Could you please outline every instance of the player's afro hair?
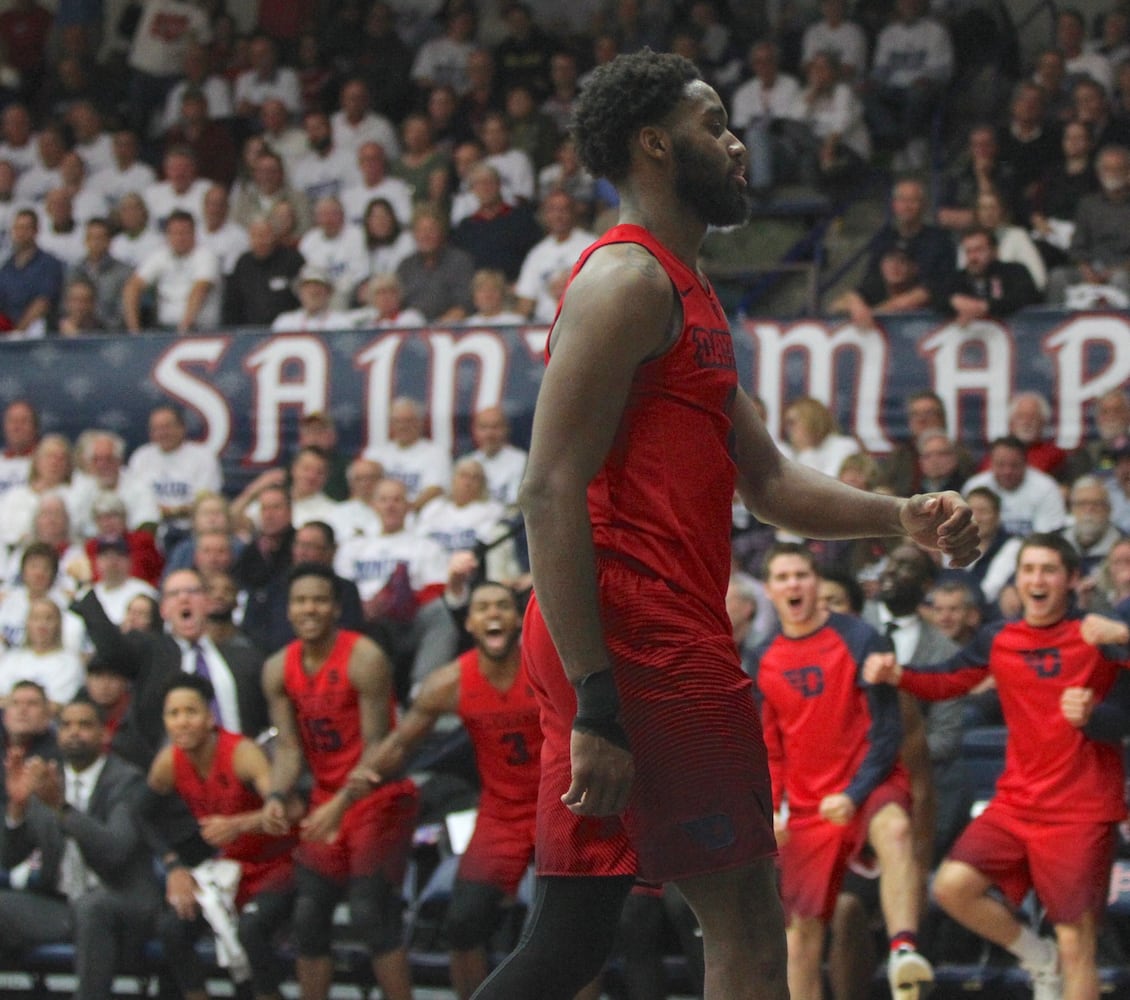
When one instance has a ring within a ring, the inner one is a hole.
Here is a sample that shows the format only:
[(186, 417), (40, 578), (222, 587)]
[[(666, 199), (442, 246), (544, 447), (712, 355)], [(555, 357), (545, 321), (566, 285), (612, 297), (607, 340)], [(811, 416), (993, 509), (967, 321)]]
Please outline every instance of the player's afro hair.
[(681, 56), (644, 50), (620, 56), (595, 70), (579, 96), (572, 122), (572, 130), (582, 162), (594, 176), (603, 176), (616, 183), (626, 177), (630, 163), (630, 142), (641, 127), (661, 122), (676, 106), (683, 97), (686, 84), (702, 77), (694, 64)]

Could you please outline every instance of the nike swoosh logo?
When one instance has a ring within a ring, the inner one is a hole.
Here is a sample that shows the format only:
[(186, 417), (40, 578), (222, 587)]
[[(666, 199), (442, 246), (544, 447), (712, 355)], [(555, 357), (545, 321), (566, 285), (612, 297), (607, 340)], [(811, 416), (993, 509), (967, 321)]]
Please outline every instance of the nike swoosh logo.
[(680, 289), (680, 296), (685, 298), (695, 289), (693, 284), (684, 289)]

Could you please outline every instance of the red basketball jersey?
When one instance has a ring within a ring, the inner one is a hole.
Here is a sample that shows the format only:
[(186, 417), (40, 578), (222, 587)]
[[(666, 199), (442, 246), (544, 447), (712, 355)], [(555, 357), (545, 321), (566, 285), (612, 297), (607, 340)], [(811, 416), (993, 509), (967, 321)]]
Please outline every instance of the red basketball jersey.
[(473, 745), (482, 788), (479, 813), (512, 812), (515, 807), (532, 810), (537, 802), (542, 734), (539, 722), (539, 706), (522, 664), (509, 689), (502, 692), (489, 682), (480, 669), (478, 650), (471, 650), (459, 657), (461, 675), (458, 711)]
[[(172, 747), (174, 787), (198, 821), (209, 815), (232, 815), (259, 810), (264, 805), (257, 792), (247, 787), (236, 775), (233, 764), (235, 747), (246, 737), (219, 728), (215, 754), (208, 775), (201, 777), (185, 753), (176, 747)], [(264, 861), (276, 856), (289, 854), (293, 840), (256, 833), (244, 833), (219, 851), (222, 857), (240, 861)]]
[(602, 467), (588, 487), (588, 505), (597, 551), (634, 562), (680, 591), (696, 596), (712, 611), (720, 628), (731, 631), (724, 603), (731, 565), (730, 526), (736, 471), (732, 455), (731, 405), (738, 386), (732, 339), (725, 314), (708, 282), (639, 226), (617, 224), (582, 254), (572, 271), (574, 278), (597, 248), (610, 244), (630, 242), (644, 246), (663, 266), (681, 302), (684, 326), (678, 340), (661, 356), (639, 365), (614, 441)]
[[(358, 695), (349, 678), (348, 670), (351, 653), (361, 634), (340, 629), (330, 655), (314, 675), (308, 675), (303, 666), (302, 642), (297, 640), (287, 646), (284, 665), (284, 688), (294, 707), (304, 756), (319, 790), (332, 792), (340, 788), (359, 761), (363, 747)], [(390, 720), (394, 718), (394, 706), (390, 703)]]

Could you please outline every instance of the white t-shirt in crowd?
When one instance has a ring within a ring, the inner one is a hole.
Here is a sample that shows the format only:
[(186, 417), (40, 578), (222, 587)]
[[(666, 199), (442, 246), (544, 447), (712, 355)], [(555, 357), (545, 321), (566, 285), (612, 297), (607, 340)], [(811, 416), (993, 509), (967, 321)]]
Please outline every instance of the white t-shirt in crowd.
[(446, 493), (450, 489), (451, 471), (451, 460), (445, 449), (429, 439), (421, 438), (406, 448), (392, 442), (366, 449), (363, 457), (380, 463), (387, 476), (396, 479), (405, 485), (410, 501), (426, 488), (437, 486)]
[(16, 683), (27, 680), (34, 681), (43, 687), (50, 701), (59, 704), (65, 704), (75, 697), (85, 680), (85, 668), (79, 655), (72, 651), (62, 648), (42, 653), (24, 647), (10, 649), (0, 654), (0, 696), (7, 697)]
[(130, 474), (147, 487), (157, 507), (180, 507), (190, 504), (199, 492), (218, 492), (222, 491), (222, 474), (217, 456), (203, 444), (186, 441), (174, 450), (165, 453), (152, 443), (139, 446), (131, 456), (128, 467)]
[(219, 229), (210, 231), (205, 227), (198, 230), (197, 243), (212, 251), (218, 260), (222, 274), (226, 276), (231, 274), (240, 256), (249, 249), (249, 238), (245, 228), (229, 219)]
[(198, 177), (184, 193), (177, 193), (169, 181), (160, 181), (151, 185), (141, 193), (149, 211), (151, 227), (162, 230), (167, 219), (176, 210), (188, 212), (195, 220), (198, 231), (204, 227), (203, 203), (206, 194), (213, 182)]
[(109, 589), (103, 580), (98, 582), (92, 588), (108, 617), (113, 623), (120, 626), (124, 620), (129, 603), (137, 596), (144, 595), (158, 600), (158, 591), (146, 581), (133, 577), (128, 577), (121, 585)]
[[(234, 117), (231, 88), (227, 80), (217, 75), (210, 75), (204, 80), (203, 85), (194, 89), (199, 89), (205, 98), (208, 118), (212, 120), (220, 120)], [(186, 79), (175, 85), (166, 99), (161, 125), (162, 133), (166, 132), (180, 124), (182, 98), (191, 85)]]
[(348, 121), (343, 110), (339, 110), (331, 116), (331, 126), (335, 148), (355, 159), (360, 146), (368, 142), (375, 142), (381, 145), (389, 162), (400, 157), (400, 142), (395, 128), (387, 118), (370, 110), (358, 123), (353, 124)]
[[(0, 648), (16, 649), (26, 643), (26, 624), (30, 603), (27, 589), (22, 585), (16, 585), (4, 591), (0, 604)], [(62, 617), (63, 648), (78, 655), (83, 651), (87, 643), (85, 624), (80, 616), (69, 610), (70, 599), (62, 590), (55, 588), (48, 595), (60, 610)]]
[(437, 543), (412, 531), (404, 530), (396, 533), (373, 536), (356, 536), (345, 541), (338, 549), (334, 563), (335, 573), (356, 583), (362, 600), (367, 600), (380, 592), (400, 564), (407, 565), (411, 589), (417, 594), (426, 588), (446, 585), (448, 555)]
[(121, 197), (129, 193), (140, 194), (154, 185), (156, 181), (156, 175), (152, 167), (139, 161), (132, 164), (123, 170), (114, 165), (90, 175), (86, 183), (86, 187), (103, 195), (112, 206), (117, 204)]
[(351, 184), (342, 193), (341, 198), (346, 217), (350, 223), (363, 227), (365, 210), (374, 199), (384, 199), (388, 201), (397, 220), (405, 226), (411, 222), (413, 207), (413, 189), (401, 178), (389, 176), (373, 187), (364, 186), (360, 183)]
[(504, 444), (495, 455), (489, 457), (481, 450), (475, 450), (468, 456), (479, 462), (484, 471), (491, 496), (505, 506), (516, 504), (518, 491), (525, 469), (528, 456), (525, 451), (511, 444)]
[(220, 274), (219, 263), (212, 251), (200, 245), (183, 256), (175, 255), (166, 245), (141, 262), (135, 271), (148, 286), (154, 286), (157, 300), (157, 323), (162, 326), (176, 328), (183, 319), (190, 293), (198, 281), (210, 282), (211, 288), (197, 316), (196, 327), (205, 329), (217, 326), (220, 318)]
[(558, 296), (550, 292), (550, 285), (561, 275), (568, 276), (580, 255), (596, 238), (591, 232), (575, 227), (563, 241), (551, 236), (545, 237), (531, 248), (524, 259), (514, 290), (517, 297), (534, 301), (534, 309), (530, 319), (536, 322), (550, 323), (554, 320), (558, 303)]
[(355, 328), (351, 313), (346, 311), (331, 309), (315, 314), (308, 313), (304, 308), (280, 313), (271, 324), (271, 331), (277, 333), (300, 333), (345, 330)]
[(348, 307), (353, 291), (361, 281), (368, 277), (367, 267), (368, 259), (363, 235), (357, 227), (346, 223), (336, 236), (330, 237), (317, 227), (311, 228), (299, 241), (298, 248), (307, 265), (323, 269), (334, 284), (334, 305), (343, 308)]
[(473, 550), (478, 543), (492, 541), (504, 513), (503, 505), (494, 500), (473, 501), (460, 507), (448, 497), (437, 497), (428, 503), (419, 513), (415, 528), (417, 534), (430, 538), (450, 554), (460, 550)]
[(240, 73), (236, 80), (234, 90), (234, 105), (237, 107), (245, 101), (256, 107), (261, 106), (267, 99), (276, 99), (281, 101), (292, 115), (297, 115), (301, 110), (301, 90), (297, 74), (292, 68), (278, 65), (273, 76), (269, 78), (261, 78), (257, 70), (250, 69)]
[(1062, 492), (1054, 478), (1030, 466), (1025, 469), (1024, 477), (1016, 490), (1004, 490), (989, 469), (975, 474), (962, 487), (961, 494), (966, 495), (975, 487), (986, 486), (1001, 498), (1001, 524), (1008, 533), (1022, 538), (1033, 532), (1055, 532), (1067, 524), (1067, 514)]

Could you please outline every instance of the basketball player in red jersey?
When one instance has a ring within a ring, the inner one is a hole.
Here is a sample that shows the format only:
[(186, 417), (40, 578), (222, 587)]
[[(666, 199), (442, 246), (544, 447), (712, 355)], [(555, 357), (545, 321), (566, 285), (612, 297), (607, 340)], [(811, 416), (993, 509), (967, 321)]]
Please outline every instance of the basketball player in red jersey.
[[(149, 789), (158, 795), (179, 794), (199, 823), (202, 835), (222, 858), (240, 862), (241, 874), (235, 899), (239, 939), (249, 959), (254, 995), (261, 1000), (279, 997), (278, 964), (272, 944), (273, 933), (289, 917), (293, 895), (292, 837), (263, 834), (263, 800), (270, 790), (270, 762), (256, 743), (240, 734), (217, 728), (211, 707), (216, 697), (210, 681), (196, 674), (178, 673), (167, 684), (163, 707), (164, 726), (170, 741), (155, 757), (148, 774)], [(180, 864), (168, 870), (165, 893), (170, 909), (160, 918), (158, 928), (168, 963), (185, 1000), (206, 1000), (205, 969), (192, 943), (207, 927), (194, 896), (196, 885), (192, 871)]]
[[(911, 790), (909, 775), (899, 759), (902, 730), (897, 693), (882, 685), (864, 685), (861, 671), (868, 653), (886, 651), (890, 643), (861, 619), (820, 609), (819, 579), (813, 554), (801, 544), (777, 543), (766, 556), (766, 585), (781, 627), (755, 650), (764, 737), (767, 745), (780, 852), (782, 895), (786, 912), (790, 995), (818, 1000), (823, 996), (822, 971), (826, 927), (831, 923), (847, 866), (868, 845), (878, 862), (881, 908), (892, 945), (887, 975), (895, 1000), (918, 1000), (921, 984), (933, 982), (932, 966), (917, 950), (917, 929), (923, 901), (910, 824)], [(782, 803), (788, 802), (787, 822), (782, 817)]]
[[(1079, 575), (1079, 555), (1059, 534), (1033, 534), (1024, 539), (1018, 554), (1015, 584), (1023, 611), (1020, 620), (987, 624), (951, 659), (929, 667), (900, 666), (890, 653), (868, 657), (864, 675), (869, 681), (895, 684), (921, 698), (939, 700), (966, 693), (990, 675), (995, 678), (1008, 735), (1004, 770), (988, 807), (963, 831), (936, 874), (931, 890), (940, 905), (958, 922), (1013, 953), (1031, 977), (1034, 1000), (1097, 1000), (1100, 988), (1096, 965), (1097, 927), (1104, 911), (1118, 823), (1125, 815), (1122, 746), (1091, 739), (1082, 730), (1088, 713), (1072, 709), (1073, 700), (1085, 689), (1093, 701), (1101, 701), (1115, 683), (1118, 668), (1130, 665), (1125, 624), (1093, 614), (1082, 618), (1070, 613), (1072, 591)], [(1039, 937), (988, 889), (994, 885), (1016, 906), (1033, 887), (1055, 929), (1055, 940)]]
[(295, 852), (296, 903), (293, 923), (299, 955), (295, 966), (303, 1000), (325, 1000), (332, 983), (333, 966), (330, 951), (333, 912), (339, 898), (347, 893), (352, 927), (369, 947), (377, 982), (387, 1000), (411, 1000), (411, 972), (403, 940), (401, 887), (418, 809), (418, 793), (412, 781), (400, 780), (375, 787), (370, 780), (375, 749), (394, 725), (393, 669), (379, 647), (365, 636), (337, 628), (340, 611), (336, 580), (331, 567), (304, 562), (291, 569), (287, 614), (297, 639), (266, 662), (262, 680), (273, 724), (278, 731), (270, 795), (265, 810), (269, 830), (286, 826), (284, 803), (299, 777), (304, 759), (314, 779), (309, 813), (300, 826), (302, 840)]
[(696, 262), (708, 226), (742, 223), (749, 215), (745, 148), (729, 129), (722, 101), (686, 59), (644, 50), (598, 67), (577, 103), (573, 132), (586, 167), (614, 181), (621, 196), (621, 221), (580, 256), (552, 328), (522, 494), (536, 594), (527, 614), (522, 651), (542, 705), (543, 751), (536, 854), (539, 877), (531, 933), (477, 993), (491, 1000), (566, 998), (595, 973), (609, 949), (619, 910), (635, 873), (650, 881), (674, 881), (699, 918), (704, 940), (707, 1000), (782, 998), (787, 995), (783, 920), (774, 879), (772, 811), (766, 760), (748, 680), (740, 668), (724, 603), (730, 567), (731, 500), (735, 486), (759, 519), (806, 536), (910, 535), (966, 564), (977, 543), (969, 509), (955, 493), (920, 496), (909, 501), (858, 491), (784, 459), (738, 382), (727, 317)]
[(453, 989), (462, 1000), (468, 999), (488, 973), (486, 946), (495, 927), (502, 902), (513, 897), (533, 855), (542, 737), (538, 719), (538, 705), (520, 658), (521, 617), (513, 590), (501, 584), (487, 581), (475, 587), (470, 596), (466, 625), (476, 647), (429, 675), (397, 728), (384, 739), (373, 761), (379, 776), (400, 774), (410, 754), (445, 712), (459, 715), (471, 740), (482, 787), (474, 833), (460, 862), (445, 928), (452, 950), (450, 971)]

